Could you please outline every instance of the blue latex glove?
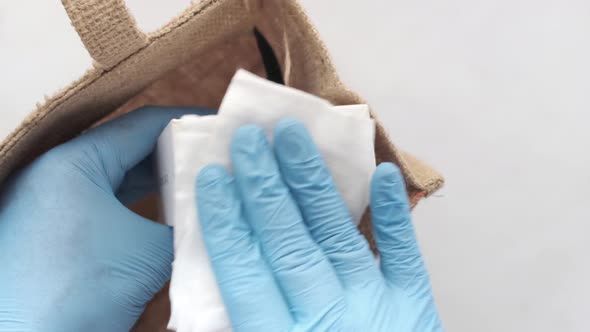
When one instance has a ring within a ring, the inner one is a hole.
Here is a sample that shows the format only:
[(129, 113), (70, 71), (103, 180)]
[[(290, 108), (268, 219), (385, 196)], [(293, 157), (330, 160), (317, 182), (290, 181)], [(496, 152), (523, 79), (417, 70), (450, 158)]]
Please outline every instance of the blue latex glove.
[(171, 119), (196, 110), (182, 109), (161, 110), (152, 108), (135, 112), (91, 130), (69, 142), (49, 151), (14, 176), (2, 189), (0, 200), (0, 331), (100, 331), (129, 331), (142, 312), (146, 304), (170, 278), (173, 250), (171, 229), (138, 216), (123, 206), (155, 188), (155, 181), (151, 175), (149, 158), (141, 162), (150, 154), (161, 131)]
[(197, 182), (199, 215), (207, 248), (235, 332), (285, 331), (443, 331), (434, 303), (428, 276), (415, 238), (403, 179), (398, 168), (389, 163), (380, 164), (374, 175), (371, 191), (371, 204), (374, 232), (380, 255), (380, 267), (376, 262), (365, 240), (354, 225), (330, 174), (305, 128), (295, 120), (284, 120), (276, 127), (274, 153), (260, 128), (249, 126), (241, 127), (236, 134), (231, 147), (233, 178), (219, 165), (209, 165), (200, 172)]

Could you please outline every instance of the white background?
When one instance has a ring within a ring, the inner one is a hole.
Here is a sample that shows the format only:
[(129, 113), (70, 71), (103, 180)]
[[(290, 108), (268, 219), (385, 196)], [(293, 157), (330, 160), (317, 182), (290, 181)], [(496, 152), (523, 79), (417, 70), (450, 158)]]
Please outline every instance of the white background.
[[(421, 244), (432, 276), (436, 299), (447, 331), (590, 331), (590, 240), (590, 152), (590, 3), (586, 0), (448, 0), (444, 1), (356, 0), (307, 0), (302, 1), (322, 34), (345, 81), (370, 101), (399, 145), (430, 162), (447, 176), (446, 188), (419, 206), (414, 214)], [(8, 134), (39, 100), (81, 75), (91, 63), (58, 0), (0, 0), (0, 138)], [(128, 0), (129, 5), (143, 30), (153, 31), (183, 9), (188, 0)]]

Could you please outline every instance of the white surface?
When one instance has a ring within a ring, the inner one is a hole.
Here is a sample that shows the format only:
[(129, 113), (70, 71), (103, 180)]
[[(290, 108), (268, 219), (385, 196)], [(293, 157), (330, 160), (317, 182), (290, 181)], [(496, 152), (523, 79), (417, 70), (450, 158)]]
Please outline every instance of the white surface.
[[(375, 170), (374, 138), (375, 134), (375, 123), (369, 116), (368, 105), (352, 105), (343, 107), (335, 107), (328, 102), (315, 96), (268, 81), (241, 69), (236, 73), (224, 97), (217, 115), (203, 116), (189, 115), (173, 121), (168, 125), (158, 140), (157, 158), (163, 198), (165, 222), (174, 227), (174, 257), (172, 276), (170, 284), (171, 316), (168, 328), (181, 332), (210, 332), (231, 331), (231, 326), (209, 260), (200, 229), (198, 215), (195, 202), (200, 199), (195, 190), (196, 176), (207, 164), (216, 163), (231, 169), (230, 147), (232, 136), (239, 127), (248, 124), (256, 124), (262, 128), (271, 142), (276, 124), (283, 117), (296, 118), (306, 126), (317, 145), (354, 220), (358, 224), (369, 203), (369, 190), (371, 177)], [(200, 152), (195, 154), (196, 147)], [(340, 148), (346, 146), (346, 151)]]
[(196, 199), (194, 187), (197, 174), (206, 163), (219, 161), (221, 154), (195, 153), (190, 147), (197, 148), (202, 152), (207, 150), (217, 122), (216, 116), (201, 117), (195, 116), (172, 121), (165, 129), (158, 141), (157, 150), (157, 159), (162, 191), (165, 221), (174, 227), (174, 259), (169, 294), (171, 305), (171, 315), (168, 325), (169, 329), (180, 332), (231, 332), (231, 326), (207, 253), (198, 222), (198, 215), (195, 206)]
[[(449, 331), (589, 331), (587, 314), (590, 310), (589, 222), (590, 218), (590, 129), (590, 3), (586, 0), (507, 0), (387, 1), (303, 0), (304, 4), (324, 37), (346, 82), (363, 94), (379, 113), (398, 144), (429, 161), (446, 174), (447, 186), (438, 197), (431, 198), (416, 209), (415, 218), (421, 242), (432, 277), (436, 296), (444, 324)], [(0, 0), (0, 137), (16, 125), (38, 99), (82, 73), (89, 62), (58, 1)], [(129, 0), (140, 24), (149, 30), (167, 21), (165, 17), (181, 10), (187, 0)]]

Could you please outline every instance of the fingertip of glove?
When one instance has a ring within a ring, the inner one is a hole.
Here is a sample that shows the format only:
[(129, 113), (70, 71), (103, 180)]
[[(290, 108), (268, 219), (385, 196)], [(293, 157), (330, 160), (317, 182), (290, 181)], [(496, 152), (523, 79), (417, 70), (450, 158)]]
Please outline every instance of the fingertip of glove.
[(229, 176), (223, 165), (213, 163), (215, 164), (209, 164), (202, 168), (197, 177), (197, 187), (203, 188), (211, 185), (228, 176)]
[(403, 175), (399, 167), (392, 163), (389, 162), (385, 162), (378, 165), (374, 174), (374, 182), (381, 183), (392, 186), (404, 183)]
[(147, 240), (151, 248), (156, 249), (161, 257), (166, 258), (173, 256), (173, 229), (171, 226), (145, 220), (141, 220), (142, 224), (141, 230), (136, 230), (137, 234), (141, 234), (141, 237)]
[(296, 119), (289, 117), (285, 117), (278, 121), (275, 127), (274, 133), (275, 137), (280, 136), (285, 134), (300, 133), (306, 131), (303, 123)]
[(259, 163), (259, 158), (264, 155), (265, 152), (268, 148), (268, 143), (265, 132), (262, 128), (255, 125), (245, 125), (240, 127), (235, 132), (230, 147), (232, 161), (234, 165), (234, 171), (238, 172), (242, 169), (248, 169), (255, 166)]
[(173, 256), (173, 249), (172, 251), (173, 245), (173, 228), (168, 225), (164, 225), (158, 224), (162, 226), (161, 229), (162, 237), (167, 245), (166, 248), (169, 249), (171, 255)]
[(405, 183), (401, 170), (395, 165), (391, 163), (382, 163), (377, 168), (374, 175), (371, 186), (371, 206), (375, 229), (376, 234), (384, 231), (389, 233), (389, 227), (393, 224), (399, 225), (406, 224), (409, 219), (410, 208)]
[(405, 183), (402, 173), (398, 166), (397, 166), (392, 163), (387, 162), (385, 163), (381, 163), (377, 168), (374, 174), (371, 185), (371, 194), (373, 205), (378, 201), (385, 199), (387, 200), (404, 201), (407, 199), (407, 195)]
[(257, 144), (264, 136), (264, 131), (261, 127), (254, 125), (248, 124), (250, 125), (245, 125), (238, 128), (235, 133), (233, 139), (233, 146), (240, 145), (246, 145)]
[(301, 121), (291, 118), (284, 118), (278, 122), (274, 130), (275, 148), (277, 155), (282, 162), (300, 162), (317, 156), (318, 152), (308, 131)]

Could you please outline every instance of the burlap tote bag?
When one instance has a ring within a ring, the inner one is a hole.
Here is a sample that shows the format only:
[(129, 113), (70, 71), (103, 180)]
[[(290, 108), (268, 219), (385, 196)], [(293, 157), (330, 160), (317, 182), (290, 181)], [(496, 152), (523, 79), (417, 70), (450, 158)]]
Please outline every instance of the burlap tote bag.
[[(144, 105), (195, 106), (218, 107), (230, 80), (237, 68), (243, 68), (274, 81), (317, 95), (339, 105), (364, 103), (360, 97), (346, 88), (337, 76), (326, 50), (302, 9), (295, 0), (205, 0), (192, 4), (185, 12), (154, 33), (147, 35), (139, 31), (123, 0), (62, 0), (72, 23), (95, 62), (93, 67), (81, 78), (43, 103), (0, 144), (0, 182), (14, 170), (32, 160), (45, 151), (77, 135), (91, 126)], [(399, 165), (405, 176), (412, 204), (436, 191), (443, 183), (441, 176), (428, 166), (410, 155), (399, 150), (392, 144), (382, 126), (377, 122), (375, 150), (378, 162), (390, 161)], [(135, 331), (164, 331), (169, 313), (166, 290), (162, 290), (150, 304), (135, 327)], [(158, 212), (148, 209), (158, 204), (150, 203), (132, 207), (145, 215), (152, 216)], [(359, 227), (372, 244), (369, 217), (365, 217)]]

